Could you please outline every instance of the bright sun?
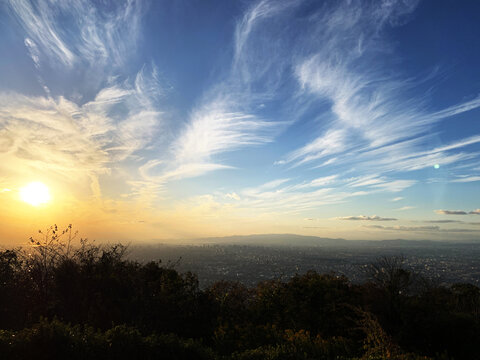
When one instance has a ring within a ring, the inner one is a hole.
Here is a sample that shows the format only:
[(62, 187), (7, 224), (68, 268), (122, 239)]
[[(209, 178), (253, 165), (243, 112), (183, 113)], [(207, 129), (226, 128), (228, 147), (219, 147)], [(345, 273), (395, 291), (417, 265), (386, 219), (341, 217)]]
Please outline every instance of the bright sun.
[(32, 205), (37, 206), (48, 203), (50, 200), (50, 195), (48, 187), (44, 184), (40, 182), (32, 182), (20, 189), (20, 196), (23, 201)]

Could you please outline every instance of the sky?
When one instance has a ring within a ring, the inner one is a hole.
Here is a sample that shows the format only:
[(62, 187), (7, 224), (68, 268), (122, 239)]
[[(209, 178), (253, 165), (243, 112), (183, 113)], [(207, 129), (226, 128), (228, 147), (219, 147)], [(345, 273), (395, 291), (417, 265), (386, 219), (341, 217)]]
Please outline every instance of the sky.
[[(156, 241), (265, 233), (288, 233), (350, 239), (393, 239), (472, 240), (480, 238), (480, 21), (479, 1), (315, 1), (299, 0), (223, 1), (164, 1), (5, 0), (0, 3), (0, 244), (22, 244), (39, 229), (72, 223), (82, 236), (103, 241)], [(32, 205), (21, 196), (30, 183), (42, 182), (49, 192), (49, 202)]]

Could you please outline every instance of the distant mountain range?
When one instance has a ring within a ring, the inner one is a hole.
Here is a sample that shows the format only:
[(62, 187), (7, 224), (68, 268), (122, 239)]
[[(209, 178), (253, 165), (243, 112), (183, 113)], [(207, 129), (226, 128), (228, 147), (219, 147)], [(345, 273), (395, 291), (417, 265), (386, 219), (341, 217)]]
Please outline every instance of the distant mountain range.
[(325, 238), (313, 236), (307, 236), (292, 234), (254, 234), (244, 236), (240, 235), (221, 237), (202, 238), (195, 240), (195, 242), (217, 244), (229, 244), (252, 245), (260, 245), (264, 246), (268, 245), (283, 246), (340, 246), (345, 245), (351, 241), (339, 238), (336, 239), (332, 238)]
[(479, 243), (472, 241), (465, 242), (447, 241), (419, 240), (394, 239), (392, 240), (348, 240), (340, 238), (326, 238), (314, 236), (308, 236), (293, 234), (253, 234), (251, 235), (239, 235), (220, 237), (213, 237), (176, 241), (169, 241), (159, 240), (155, 241), (167, 244), (201, 245), (206, 244), (238, 245), (259, 246), (285, 246), (294, 247), (298, 246), (329, 247), (391, 247), (434, 246), (452, 244), (466, 244)]

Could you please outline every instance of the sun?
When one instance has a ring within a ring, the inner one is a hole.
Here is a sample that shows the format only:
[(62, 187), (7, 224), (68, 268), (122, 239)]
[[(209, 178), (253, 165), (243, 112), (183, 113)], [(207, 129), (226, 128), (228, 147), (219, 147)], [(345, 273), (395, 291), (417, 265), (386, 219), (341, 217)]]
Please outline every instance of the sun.
[(37, 206), (45, 204), (50, 201), (50, 193), (48, 187), (44, 184), (40, 182), (31, 182), (24, 187), (20, 189), (20, 196), (23, 201), (33, 206)]

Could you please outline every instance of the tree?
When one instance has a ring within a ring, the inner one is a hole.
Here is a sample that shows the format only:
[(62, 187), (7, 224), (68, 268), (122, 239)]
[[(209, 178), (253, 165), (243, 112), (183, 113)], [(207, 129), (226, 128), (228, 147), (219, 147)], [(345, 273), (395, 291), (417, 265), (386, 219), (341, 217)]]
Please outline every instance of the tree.
[(402, 309), (403, 304), (413, 282), (413, 277), (411, 272), (405, 268), (405, 258), (402, 256), (394, 256), (390, 257), (383, 257), (370, 265), (367, 269), (370, 281), (380, 290), (379, 296), (368, 300), (376, 307), (375, 312), (379, 314), (383, 321), (383, 324), (389, 332), (394, 332), (400, 328)]

